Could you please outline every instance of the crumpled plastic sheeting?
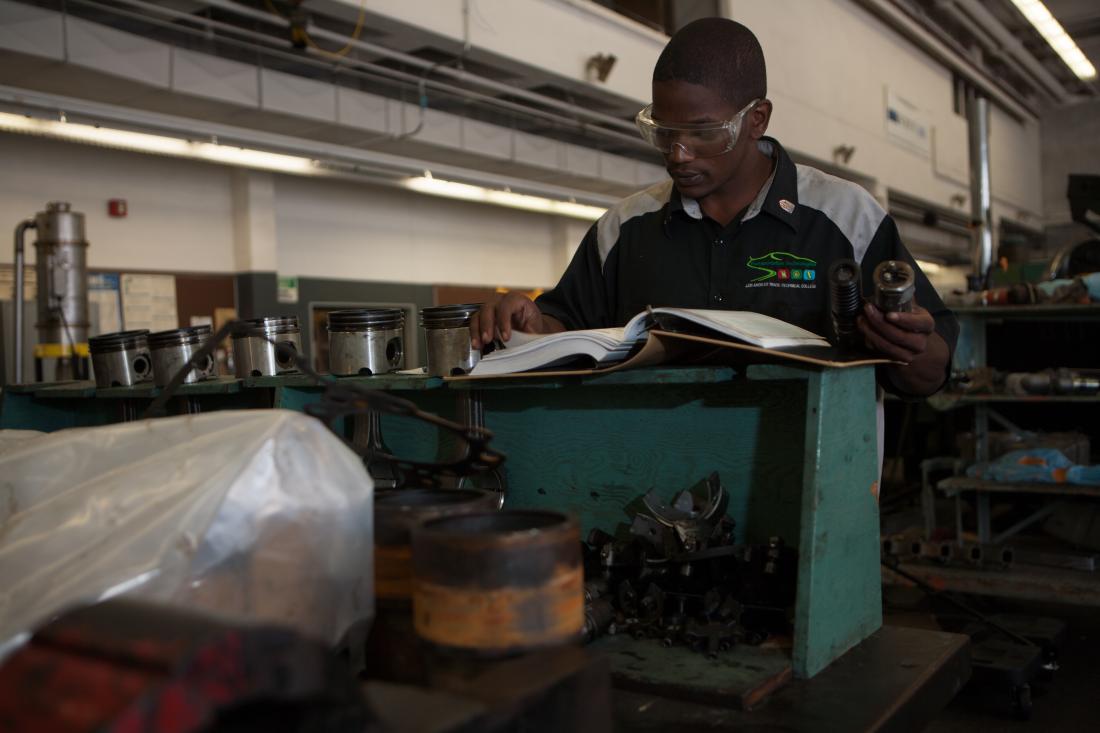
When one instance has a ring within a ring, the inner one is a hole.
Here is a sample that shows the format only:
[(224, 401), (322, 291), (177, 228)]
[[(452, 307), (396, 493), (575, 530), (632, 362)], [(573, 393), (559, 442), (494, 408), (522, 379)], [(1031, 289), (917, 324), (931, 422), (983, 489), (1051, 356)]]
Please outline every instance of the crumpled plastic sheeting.
[(65, 608), (122, 594), (209, 611), (237, 620), (275, 622), (334, 644), (352, 624), (373, 616), (372, 483), (359, 458), (315, 418), (284, 410), (226, 411), (32, 435), (25, 431), (0, 431), (0, 656), (9, 651), (31, 630)]
[(1090, 466), (1076, 465), (1059, 450), (1043, 448), (1029, 448), (1010, 452), (991, 462), (976, 463), (967, 469), (967, 476), (988, 480), (1004, 482), (1023, 482), (1066, 483), (1086, 485), (1100, 485), (1100, 465)]

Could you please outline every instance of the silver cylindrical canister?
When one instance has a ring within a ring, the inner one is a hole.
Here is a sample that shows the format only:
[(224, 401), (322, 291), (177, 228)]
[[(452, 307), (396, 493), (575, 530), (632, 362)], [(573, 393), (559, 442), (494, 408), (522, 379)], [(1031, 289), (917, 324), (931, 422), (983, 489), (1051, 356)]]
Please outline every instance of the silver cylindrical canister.
[(280, 316), (258, 318), (245, 321), (243, 327), (233, 335), (233, 348), (235, 373), (238, 378), (268, 376), (297, 371), (295, 356), (301, 349), (300, 332), (297, 316)]
[(405, 368), (404, 332), (405, 312), (399, 308), (361, 309), (331, 311), (328, 315), (330, 373), (341, 376), (382, 374)]
[(480, 359), (481, 351), (472, 347), (469, 323), (471, 316), (480, 309), (481, 304), (460, 304), (425, 308), (421, 312), (421, 324), (424, 329), (427, 345), (427, 373), (434, 376), (456, 376), (469, 373)]
[[(204, 325), (152, 333), (147, 338), (153, 366), (153, 381), (158, 386), (166, 386), (179, 370), (183, 368), (211, 335), (212, 327)], [(186, 383), (194, 383), (217, 376), (217, 365), (212, 355), (207, 355), (198, 366), (190, 369), (182, 382)]]
[(875, 287), (875, 304), (883, 313), (894, 312), (910, 312), (915, 291), (915, 274), (913, 269), (907, 262), (899, 260), (888, 260), (878, 264), (873, 273), (873, 279)]
[(86, 256), (88, 244), (85, 239), (84, 214), (71, 211), (70, 204), (65, 202), (50, 202), (44, 211), (35, 216), (36, 239), (37, 317), (36, 325), (39, 345), (58, 345), (64, 354), (73, 349), (81, 350), (88, 343), (89, 317)]
[(145, 330), (131, 330), (100, 335), (89, 339), (89, 347), (96, 385), (99, 388), (131, 386), (152, 379), (152, 362), (147, 339), (149, 332)]

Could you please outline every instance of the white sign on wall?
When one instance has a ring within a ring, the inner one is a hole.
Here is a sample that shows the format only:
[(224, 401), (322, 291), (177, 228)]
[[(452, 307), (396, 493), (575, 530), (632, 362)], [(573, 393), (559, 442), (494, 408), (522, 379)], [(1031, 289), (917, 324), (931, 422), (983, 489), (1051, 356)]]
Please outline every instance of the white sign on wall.
[(155, 332), (174, 329), (179, 327), (176, 303), (175, 277), (171, 275), (123, 274), (120, 278), (121, 294), (124, 328), (129, 330), (144, 329)]
[(927, 157), (931, 156), (932, 125), (929, 116), (922, 110), (887, 87), (884, 114), (885, 128), (888, 138), (901, 146)]

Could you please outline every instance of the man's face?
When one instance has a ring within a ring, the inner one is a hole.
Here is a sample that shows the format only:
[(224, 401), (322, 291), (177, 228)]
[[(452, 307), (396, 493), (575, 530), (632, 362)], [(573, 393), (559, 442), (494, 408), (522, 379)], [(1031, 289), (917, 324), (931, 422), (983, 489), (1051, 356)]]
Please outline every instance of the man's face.
[[(680, 193), (687, 197), (699, 200), (721, 188), (735, 178), (749, 151), (766, 129), (769, 109), (761, 109), (766, 103), (749, 111), (743, 118), (740, 133), (733, 149), (716, 157), (698, 158), (678, 146), (674, 146), (672, 152), (664, 155), (666, 168)], [(680, 81), (653, 82), (652, 117), (658, 122), (667, 124), (722, 123), (734, 118), (740, 110), (707, 87)]]

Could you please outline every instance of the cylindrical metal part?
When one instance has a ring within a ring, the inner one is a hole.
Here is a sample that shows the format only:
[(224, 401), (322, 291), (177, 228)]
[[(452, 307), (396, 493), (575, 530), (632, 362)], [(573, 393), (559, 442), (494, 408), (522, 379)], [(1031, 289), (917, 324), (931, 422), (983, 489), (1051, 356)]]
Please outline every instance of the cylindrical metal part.
[(430, 521), (413, 530), (413, 623), (420, 638), (441, 653), (478, 658), (491, 658), (580, 641), (584, 623), (584, 594), (580, 536), (577, 521), (563, 514), (550, 511), (521, 510), (447, 517)]
[(481, 351), (472, 347), (469, 326), (470, 317), (480, 310), (481, 304), (460, 304), (426, 308), (421, 311), (421, 324), (424, 329), (427, 345), (427, 371), (430, 376), (455, 376), (469, 373), (480, 359)]
[(471, 489), (401, 489), (376, 491), (374, 496), (375, 594), (379, 602), (394, 601), (412, 602), (412, 584), (411, 544), (413, 529), (429, 520), (449, 516), (489, 512), (495, 509), (497, 504), (496, 496), (489, 492)]
[(994, 234), (991, 209), (990, 139), (990, 107), (988, 98), (975, 94), (967, 100), (970, 169), (972, 249), (972, 271), (969, 284), (971, 290), (983, 290), (986, 285), (986, 278), (992, 262), (994, 246), (993, 238)]
[(238, 378), (269, 376), (297, 371), (295, 357), (301, 350), (300, 333), (297, 316), (280, 316), (256, 318), (244, 321), (243, 326), (232, 336), (235, 373)]
[(857, 319), (862, 300), (861, 273), (859, 264), (849, 258), (834, 262), (829, 271), (829, 280), (832, 320), (838, 346), (853, 347), (858, 341)]
[(61, 353), (67, 355), (70, 350), (87, 346), (89, 327), (86, 254), (88, 244), (85, 239), (83, 214), (71, 211), (70, 204), (63, 202), (50, 202), (44, 211), (36, 214), (35, 227), (37, 231), (36, 252), (37, 301), (38, 307), (36, 327), (40, 344), (59, 345)]
[(404, 333), (405, 313), (401, 308), (361, 309), (331, 311), (328, 316), (330, 373), (341, 376), (382, 374), (402, 369), (405, 365)]
[(912, 303), (915, 291), (915, 274), (913, 269), (907, 262), (899, 260), (888, 260), (880, 263), (874, 270), (873, 279), (875, 286), (875, 306), (884, 313), (893, 312), (908, 312), (912, 310)]
[(457, 489), (376, 490), (374, 497), (375, 577), (376, 613), (366, 645), (367, 671), (371, 677), (397, 682), (422, 683), (426, 673), (426, 663), (420, 641), (414, 630), (412, 616), (412, 576), (411, 545), (413, 529), (428, 520), (446, 516), (492, 511), (496, 505), (495, 497), (488, 492)]
[[(177, 372), (183, 368), (211, 335), (212, 327), (203, 325), (153, 333), (148, 336), (148, 343), (153, 365), (153, 379), (155, 384), (162, 387), (168, 385)], [(189, 369), (182, 383), (194, 383), (217, 376), (217, 365), (212, 355), (207, 355), (200, 364)]]
[(14, 382), (20, 385), (23, 381), (24, 312), (25, 282), (25, 234), (28, 229), (33, 229), (36, 225), (35, 220), (26, 220), (17, 225), (15, 232), (14, 243), (13, 273), (14, 277), (14, 348), (13, 353), (15, 361), (14, 368)]
[(99, 388), (132, 386), (141, 382), (149, 381), (153, 375), (152, 360), (147, 340), (150, 333), (146, 330), (131, 330), (100, 335), (89, 339), (89, 347), (96, 385)]

